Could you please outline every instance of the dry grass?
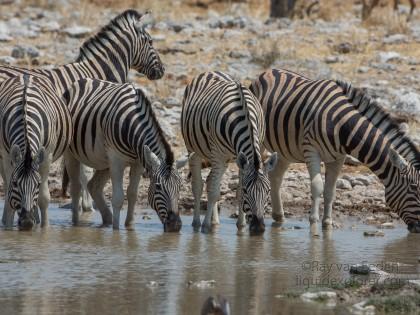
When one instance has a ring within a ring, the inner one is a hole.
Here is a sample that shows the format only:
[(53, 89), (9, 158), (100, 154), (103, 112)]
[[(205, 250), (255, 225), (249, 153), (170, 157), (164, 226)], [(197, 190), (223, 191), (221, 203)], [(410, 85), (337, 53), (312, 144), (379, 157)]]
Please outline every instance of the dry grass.
[(384, 28), (387, 35), (398, 34), (405, 34), (409, 33), (410, 29), (407, 20), (406, 16), (401, 15), (397, 14), (394, 10), (389, 7), (379, 7), (375, 8), (370, 17), (365, 21), (363, 23), (364, 26), (372, 28), (376, 28), (379, 27)]
[(280, 47), (279, 41), (267, 40), (261, 42), (259, 46), (251, 49), (250, 52), (252, 56), (251, 61), (259, 65), (264, 69), (270, 68), (276, 61), (280, 59), (281, 55), (279, 47)]

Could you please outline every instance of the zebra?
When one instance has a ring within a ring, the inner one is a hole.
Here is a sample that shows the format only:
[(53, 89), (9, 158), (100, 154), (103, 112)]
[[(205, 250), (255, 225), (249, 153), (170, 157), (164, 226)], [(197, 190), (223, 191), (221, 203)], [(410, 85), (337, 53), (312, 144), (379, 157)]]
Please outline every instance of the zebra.
[(245, 224), (245, 213), (251, 218), (250, 233), (261, 233), (265, 231), (264, 218), (264, 211), (270, 188), (267, 173), (273, 168), (277, 160), (277, 155), (273, 154), (263, 165), (261, 152), (264, 135), (264, 126), (263, 113), (257, 100), (247, 88), (227, 74), (220, 72), (204, 72), (195, 77), (185, 90), (181, 115), (181, 130), (189, 155), (189, 164), (192, 177), (192, 190), (194, 197), (194, 214), (192, 226), (197, 230), (200, 226), (200, 200), (203, 188), (201, 173), (202, 161), (210, 162), (211, 170), (207, 178), (207, 184), (208, 202), (207, 211), (201, 230), (205, 233), (211, 231), (212, 225), (219, 224), (218, 213), (216, 209), (218, 200), (220, 196), (220, 181), (227, 167), (227, 163), (236, 157), (236, 162), (239, 168), (239, 182), (238, 195), (240, 202), (240, 214), (237, 225), (240, 230)]
[[(78, 178), (78, 171), (80, 162), (91, 167), (96, 170), (88, 186), (89, 191), (102, 214), (104, 223), (109, 222), (106, 218), (113, 218), (113, 229), (119, 229), (120, 210), (124, 202), (123, 183), (124, 168), (130, 165), (130, 182), (127, 190), (128, 210), (125, 226), (129, 228), (133, 227), (133, 216), (140, 176), (146, 170), (150, 178), (148, 193), (149, 204), (155, 209), (166, 231), (179, 231), (182, 225), (178, 209), (178, 202), (181, 183), (181, 178), (175, 166), (173, 153), (156, 118), (149, 100), (140, 89), (136, 89), (132, 84), (117, 84), (94, 79), (81, 79), (62, 95), (68, 105), (74, 126), (73, 133), (73, 140), (65, 157), (70, 176), (73, 214), (77, 215), (80, 186)], [(110, 176), (112, 183), (112, 199), (113, 217), (106, 204), (103, 194), (103, 189)]]
[[(115, 17), (95, 35), (86, 40), (82, 45), (76, 61), (50, 70), (44, 69), (27, 69), (11, 66), (0, 66), (0, 83), (9, 78), (21, 75), (25, 73), (35, 76), (50, 83), (60, 97), (72, 83), (82, 78), (96, 78), (118, 83), (127, 82), (129, 70), (133, 69), (146, 75), (148, 79), (153, 80), (161, 79), (165, 70), (158, 53), (154, 47), (151, 35), (144, 29), (144, 18), (149, 12), (142, 14), (134, 10), (127, 10)], [(88, 195), (84, 193), (83, 209), (90, 208)]]
[(385, 186), (385, 194), (387, 205), (401, 217), (411, 232), (420, 232), (419, 152), (411, 140), (398, 129), (398, 124), (378, 105), (371, 101), (360, 89), (356, 89), (347, 84), (330, 80), (312, 80), (290, 71), (281, 69), (272, 69), (261, 74), (251, 85), (250, 89), (259, 100), (265, 113), (266, 132), (265, 147), (270, 151), (279, 153), (279, 163), (270, 175), (273, 220), (281, 222), (285, 219), (280, 192), (281, 184), (290, 162), (303, 162), (307, 164), (311, 182), (312, 201), (310, 219), (311, 225), (319, 222), (319, 206), (324, 187), (321, 175), (321, 161), (324, 161), (326, 170), (325, 181), (323, 226), (328, 229), (332, 224), (331, 216), (337, 178), (347, 153), (356, 158), (366, 165), (375, 173)]
[(47, 209), (50, 198), (48, 183), (48, 174), (51, 163), (58, 159), (69, 146), (71, 139), (72, 124), (69, 111), (67, 107), (54, 91), (54, 87), (48, 85), (45, 81), (27, 74), (21, 76), (8, 79), (0, 85), (0, 92), (2, 96), (0, 100), (0, 125), (1, 171), (4, 176), (7, 191), (4, 211), (7, 229), (13, 226), (14, 213), (16, 210), (19, 216), (18, 225), (20, 229), (27, 230), (32, 228), (35, 222), (39, 224), (38, 205), (41, 211), (41, 226), (44, 227), (48, 225)]

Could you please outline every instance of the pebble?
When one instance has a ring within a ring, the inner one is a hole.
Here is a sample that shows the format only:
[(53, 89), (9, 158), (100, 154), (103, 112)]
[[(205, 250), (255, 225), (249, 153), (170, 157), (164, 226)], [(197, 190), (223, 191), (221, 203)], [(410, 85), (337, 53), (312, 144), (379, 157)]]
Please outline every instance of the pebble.
[(325, 59), (325, 63), (330, 64), (338, 63), (340, 60), (338, 56), (327, 56)]
[(367, 303), (367, 301), (362, 301), (351, 306), (350, 311), (352, 314), (363, 315), (374, 315), (375, 313), (375, 306), (371, 305), (366, 305)]
[(15, 45), (17, 46), (13, 47), (11, 54), (12, 57), (18, 59), (22, 59), (26, 57), (28, 57), (31, 59), (33, 59), (39, 57), (40, 53), (39, 52), (36, 48), (29, 46)]
[(384, 222), (386, 223), (382, 223), (380, 226), (380, 228), (387, 229), (391, 229), (395, 228), (395, 226), (393, 222)]
[(388, 44), (397, 44), (405, 42), (407, 42), (407, 36), (403, 34), (395, 34), (388, 36), (383, 39), (383, 43)]
[(63, 32), (70, 37), (77, 38), (82, 38), (92, 32), (92, 29), (88, 27), (82, 26), (72, 26), (74, 27), (69, 27), (64, 29)]
[(331, 304), (328, 302), (329, 301), (333, 300), (335, 303), (335, 298), (336, 300), (337, 296), (336, 292), (330, 291), (321, 291), (317, 292), (306, 292), (304, 293), (300, 296), (302, 300), (307, 301), (322, 301), (327, 300), (327, 301), (327, 304)]
[(415, 285), (420, 288), (420, 279), (415, 279), (417, 280), (409, 280), (408, 282)]
[(379, 62), (384, 63), (386, 63), (392, 61), (396, 61), (401, 59), (401, 55), (398, 53), (394, 51), (390, 51), (386, 52), (379, 52), (378, 57)]
[(376, 231), (366, 231), (364, 232), (364, 236), (373, 237), (383, 237), (385, 235), (384, 232), (378, 230)]
[(336, 51), (341, 54), (347, 54), (351, 52), (353, 48), (352, 44), (348, 42), (344, 42), (339, 44), (336, 46)]
[(341, 178), (339, 179), (338, 179), (336, 184), (336, 188), (346, 190), (350, 190), (352, 189), (352, 185), (351, 184), (348, 180)]
[(195, 282), (190, 280), (189, 282), (188, 280), (188, 287), (194, 287), (202, 289), (205, 288), (213, 287), (215, 285), (216, 281), (214, 280), (205, 280), (197, 281)]
[(144, 220), (151, 220), (151, 216), (147, 215), (143, 215), (142, 218)]
[(373, 273), (373, 274), (384, 275), (388, 275), (388, 273), (372, 265), (368, 264), (358, 264), (350, 266), (349, 272), (352, 274), (356, 274), (365, 275)]
[[(370, 68), (365, 66), (362, 66), (358, 68), (357, 71), (359, 73), (366, 73), (368, 72)], [(358, 162), (360, 163), (359, 160)], [(347, 161), (346, 162), (347, 164)]]

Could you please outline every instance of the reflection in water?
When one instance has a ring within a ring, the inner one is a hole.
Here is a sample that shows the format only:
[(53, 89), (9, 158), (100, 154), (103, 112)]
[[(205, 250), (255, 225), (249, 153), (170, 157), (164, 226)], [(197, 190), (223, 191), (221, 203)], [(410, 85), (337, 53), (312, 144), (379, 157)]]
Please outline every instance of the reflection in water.
[[(311, 237), (306, 223), (288, 221), (285, 228), (299, 224), (303, 229), (297, 230), (272, 227), (267, 229), (264, 235), (251, 237), (246, 233), (237, 235), (235, 220), (224, 218), (216, 233), (209, 235), (194, 232), (190, 226), (191, 217), (183, 217), (184, 225), (180, 233), (163, 234), (160, 222), (154, 215), (151, 221), (141, 221), (138, 217), (135, 231), (114, 231), (109, 228), (98, 228), (100, 219), (97, 213), (87, 219), (91, 224), (86, 223), (80, 227), (72, 227), (68, 211), (51, 208), (50, 215), (51, 227), (46, 230), (36, 230), (29, 233), (0, 230), (0, 294), (1, 314), (75, 314), (88, 313), (111, 314), (199, 314), (202, 305), (208, 296), (221, 294), (229, 300), (233, 314), (337, 314), (343, 311), (338, 309), (327, 309), (319, 305), (278, 297), (288, 291), (303, 289), (310, 284), (327, 283), (348, 278), (349, 274), (344, 265), (366, 261), (370, 263), (391, 262), (401, 262), (412, 266), (400, 272), (419, 272), (417, 260), (420, 250), (419, 235), (409, 235), (403, 226), (387, 231), (384, 238), (363, 238), (363, 225), (358, 230), (345, 229), (321, 233), (319, 237)], [(198, 288), (187, 283), (203, 280), (216, 280), (214, 286)]]

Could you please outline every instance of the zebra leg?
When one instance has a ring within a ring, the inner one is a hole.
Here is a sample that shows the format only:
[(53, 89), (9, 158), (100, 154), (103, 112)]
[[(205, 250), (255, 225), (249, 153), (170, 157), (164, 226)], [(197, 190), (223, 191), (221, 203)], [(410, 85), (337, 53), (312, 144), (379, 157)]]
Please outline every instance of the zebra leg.
[(120, 211), (123, 205), (124, 200), (123, 179), (124, 174), (125, 164), (116, 154), (109, 154), (110, 170), (111, 174), (112, 188), (112, 197), (113, 219), (113, 229), (117, 230), (119, 229)]
[(288, 161), (282, 160), (276, 164), (275, 169), (268, 173), (271, 187), (271, 192), (272, 216), (273, 220), (280, 223), (285, 221), (283, 205), (281, 198), (281, 187), (284, 176), (290, 164)]
[(220, 197), (220, 183), (223, 175), (227, 167), (226, 163), (217, 162), (213, 162), (211, 168), (210, 174), (208, 175), (207, 182), (207, 186), (208, 202), (206, 214), (203, 223), (201, 230), (202, 232), (206, 233), (210, 232), (212, 227), (212, 223), (219, 224), (219, 222), (212, 221), (212, 217), (214, 212), (218, 211), (217, 208), (217, 203)]
[(13, 227), (14, 217), (15, 212), (11, 207), (9, 201), (7, 197), (7, 192), (9, 184), (11, 170), (10, 169), (11, 161), (9, 157), (3, 156), (2, 161), (2, 173), (4, 188), (5, 199), (2, 220), (2, 222), (6, 228), (11, 228)]
[[(245, 214), (240, 207), (238, 214), (238, 219), (236, 224), (238, 230), (242, 230), (246, 225), (246, 219)], [(243, 204), (242, 203), (242, 181), (243, 177), (241, 169), (239, 171), (239, 178), (237, 190), (236, 195), (239, 205)]]
[(196, 153), (192, 153), (189, 158), (189, 166), (192, 177), (191, 180), (192, 189), (194, 200), (194, 209), (192, 225), (196, 230), (201, 226), (200, 217), (201, 210), (200, 206), (201, 197), (203, 190), (203, 180), (201, 175), (202, 159)]
[(129, 184), (127, 190), (128, 209), (125, 224), (126, 228), (132, 229), (134, 224), (134, 210), (137, 199), (139, 183), (140, 181), (141, 175), (143, 172), (143, 168), (139, 162), (135, 164), (131, 165), (130, 169), (129, 180)]
[(321, 174), (321, 159), (318, 153), (312, 149), (313, 150), (305, 151), (305, 159), (309, 173), (311, 182), (311, 188), (312, 204), (310, 218), (309, 218), (311, 225), (316, 224), (319, 220), (319, 207), (321, 199), (321, 196), (323, 192), (323, 182)]
[(79, 223), (80, 195), (81, 193), (80, 172), (80, 162), (72, 156), (70, 152), (66, 152), (64, 158), (65, 166), (67, 170), (69, 176), (70, 182), (70, 192), (72, 200), (72, 221), (75, 226)]
[[(4, 193), (5, 197), (7, 193), (7, 185), (5, 171), (4, 173), (3, 161), (4, 160), (0, 159), (0, 174), (3, 180), (3, 185)], [(2, 217), (2, 224), (5, 225), (6, 223), (6, 212), (7, 214), (6, 208), (6, 204), (5, 202)]]
[(81, 197), (82, 205), (82, 211), (85, 212), (93, 212), (94, 210), (91, 197), (87, 186), (89, 181), (88, 176), (89, 178), (88, 173), (92, 174), (90, 173), (93, 171), (84, 165), (82, 164), (79, 166), (81, 167), (80, 174), (80, 180), (82, 187), (81, 191), (82, 193), (82, 199)]
[(39, 197), (38, 202), (41, 214), (41, 227), (48, 227), (49, 222), (48, 217), (48, 212), (47, 214), (48, 207), (50, 200), (50, 193), (48, 185), (48, 178), (51, 161), (50, 157), (48, 157), (46, 161), (41, 165), (40, 171), (41, 181), (39, 193)]
[(325, 181), (324, 202), (324, 214), (322, 222), (324, 228), (328, 228), (332, 226), (332, 206), (335, 199), (336, 189), (336, 182), (339, 175), (341, 169), (344, 163), (345, 158), (329, 163), (325, 163), (326, 169)]
[(101, 214), (102, 218), (103, 226), (106, 226), (112, 224), (112, 213), (107, 204), (103, 192), (104, 188), (106, 184), (110, 177), (109, 168), (104, 170), (96, 170), (93, 176), (87, 185), (88, 190)]

